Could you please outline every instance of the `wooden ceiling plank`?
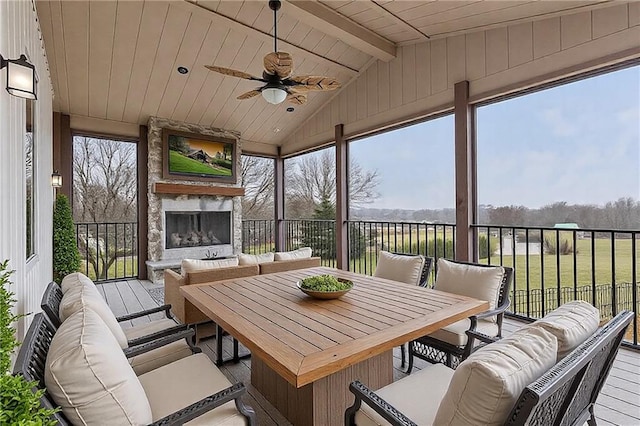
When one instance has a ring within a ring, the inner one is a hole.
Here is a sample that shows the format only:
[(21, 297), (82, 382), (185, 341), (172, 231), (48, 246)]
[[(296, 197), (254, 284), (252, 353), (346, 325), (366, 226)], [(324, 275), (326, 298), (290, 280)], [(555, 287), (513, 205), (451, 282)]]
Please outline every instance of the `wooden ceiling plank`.
[(428, 28), (434, 25), (451, 22), (458, 22), (468, 17), (494, 15), (502, 11), (512, 10), (523, 4), (523, 2), (505, 1), (503, 2), (480, 2), (445, 10), (422, 17), (413, 17), (410, 21), (411, 24), (419, 28)]
[(271, 17), (270, 21), (273, 21), (272, 14), (273, 13), (268, 7), (267, 2), (244, 1), (238, 13), (235, 18), (237, 20), (241, 22), (246, 25), (253, 26), (256, 20), (260, 15), (262, 11), (266, 8), (271, 12)]
[(52, 31), (54, 38), (54, 44), (55, 53), (57, 58), (56, 62), (58, 79), (58, 90), (57, 94), (59, 98), (60, 111), (66, 114), (70, 114), (69, 88), (69, 81), (67, 71), (67, 63), (65, 51), (65, 43), (63, 29), (62, 6), (60, 1), (50, 1), (52, 22)]
[(47, 53), (47, 58), (49, 65), (49, 69), (54, 93), (52, 106), (54, 111), (60, 111), (60, 99), (59, 90), (60, 84), (58, 79), (57, 60), (57, 56), (55, 53), (55, 48), (53, 32), (53, 27), (51, 12), (51, 6), (50, 2), (44, 1), (38, 1), (36, 6), (45, 45), (45, 50)]
[(539, 19), (546, 19), (569, 14), (573, 14), (583, 10), (592, 10), (608, 6), (608, 0), (604, 0), (596, 3), (591, 1), (553, 2), (531, 2), (508, 8), (484, 12), (467, 17), (438, 22), (423, 29), (429, 31), (432, 36), (440, 38), (478, 31), (485, 30), (528, 22)]
[(118, 2), (91, 2), (89, 11), (90, 15), (89, 24), (89, 83), (88, 87), (89, 105), (89, 117), (107, 119), (107, 107), (112, 60), (116, 17)]
[(114, 38), (111, 71), (109, 81), (109, 91), (107, 99), (107, 119), (117, 121), (122, 121), (124, 113), (128, 91), (132, 74), (134, 59), (143, 10), (144, 2), (119, 2), (117, 9)]
[(189, 79), (189, 74), (184, 75), (177, 72), (177, 67), (182, 66), (186, 67), (192, 73), (194, 68), (203, 68), (201, 64), (196, 61), (201, 51), (207, 35), (211, 26), (210, 20), (197, 16), (191, 16), (183, 41), (181, 44), (175, 60), (171, 69), (170, 75), (156, 113), (157, 116), (167, 118), (171, 117)]
[[(73, 2), (65, 2), (62, 2), (62, 23), (64, 26), (64, 37), (66, 62), (73, 66), (67, 67), (69, 100), (69, 113), (88, 116), (88, 88), (89, 36), (88, 26), (89, 24), (89, 3), (85, 1)], [(64, 25), (66, 21), (69, 25)]]
[(139, 29), (139, 34), (136, 45), (133, 65), (126, 98), (122, 121), (134, 123), (138, 121), (139, 114), (149, 82), (149, 77), (152, 73), (155, 60), (169, 7), (169, 4), (164, 2), (145, 2)]
[(379, 59), (385, 61), (389, 61), (396, 57), (396, 48), (394, 44), (378, 35), (372, 31), (328, 7), (321, 3), (308, 1), (288, 0), (286, 6), (299, 20), (306, 23), (319, 30), (336, 37), (359, 50)]
[[(424, 34), (412, 25), (390, 11), (384, 6), (374, 0), (372, 3), (378, 10), (384, 13), (379, 21), (380, 22), (373, 21), (368, 23), (367, 26), (373, 30), (395, 42), (404, 42), (408, 40), (428, 40), (428, 34)], [(387, 37), (388, 34), (394, 34), (394, 38)]]
[[(232, 106), (238, 107), (239, 103), (243, 101), (234, 98), (245, 92), (252, 89), (255, 82), (229, 76), (231, 84), (228, 84), (216, 93), (219, 100), (216, 105), (218, 105), (217, 113), (211, 121), (211, 125), (215, 127), (224, 128), (225, 124), (235, 109)], [(230, 68), (237, 69), (246, 69), (254, 62), (254, 58), (258, 58), (263, 56), (260, 49), (264, 42), (247, 37), (232, 62)], [(256, 75), (261, 70), (262, 66), (256, 71)], [(259, 59), (255, 63), (262, 65)]]
[[(261, 41), (272, 40), (272, 35), (257, 30), (249, 26), (243, 24), (228, 17), (218, 14), (198, 5), (191, 0), (177, 3), (176, 4), (195, 13), (201, 13), (205, 12), (216, 25), (224, 25), (246, 36), (259, 39)], [(317, 61), (330, 63), (348, 70), (353, 75), (357, 75), (359, 71), (331, 60), (330, 58), (326, 58), (316, 54), (302, 47), (300, 47), (283, 40), (280, 43), (280, 50), (286, 51), (295, 56), (306, 56), (315, 58)]]
[(221, 74), (212, 72), (205, 68), (203, 64), (208, 64), (215, 63), (215, 60), (227, 38), (231, 30), (221, 26), (217, 26), (212, 24), (207, 35), (202, 49), (192, 70), (190, 71), (187, 84), (181, 95), (171, 116), (172, 119), (180, 121), (188, 121), (191, 111), (198, 111), (202, 112), (210, 102), (210, 98), (224, 78)]
[(230, 18), (235, 19), (241, 8), (244, 2), (245, 1), (221, 1), (216, 9), (216, 13), (223, 15)]
[[(238, 79), (234, 77), (226, 76), (210, 71), (209, 74), (222, 77), (221, 81), (207, 93), (200, 93), (196, 101), (203, 95), (207, 101), (206, 106), (198, 111), (192, 110), (187, 117), (189, 122), (205, 125), (210, 125), (217, 114), (220, 108), (224, 107), (224, 102), (228, 96), (229, 84), (237, 84)], [(216, 58), (212, 58), (212, 62), (204, 62), (208, 64), (213, 64), (221, 66), (232, 67), (234, 59), (244, 43), (246, 36), (233, 30), (230, 30)], [(246, 81), (247, 91), (256, 86), (256, 82)], [(227, 95), (218, 93), (224, 90)]]
[(151, 73), (142, 105), (138, 113), (136, 122), (143, 124), (147, 122), (149, 116), (156, 116), (162, 98), (166, 90), (170, 78), (173, 73), (177, 74), (176, 67), (176, 59), (182, 44), (186, 41), (187, 29), (192, 18), (192, 14), (183, 10), (182, 8), (177, 8), (170, 5)]

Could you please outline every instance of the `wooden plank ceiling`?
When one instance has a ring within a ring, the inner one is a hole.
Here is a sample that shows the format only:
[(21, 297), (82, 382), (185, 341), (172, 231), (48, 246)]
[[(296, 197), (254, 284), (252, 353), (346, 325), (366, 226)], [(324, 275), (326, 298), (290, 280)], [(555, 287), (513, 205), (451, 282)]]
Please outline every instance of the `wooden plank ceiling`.
[[(139, 0), (79, 1), (41, 0), (36, 5), (45, 43), (55, 95), (54, 110), (70, 115), (145, 125), (150, 115), (238, 131), (244, 140), (277, 145), (338, 92), (312, 92), (307, 103), (291, 113), (285, 111), (290, 104), (270, 105), (259, 96), (240, 101), (237, 96), (261, 85), (253, 82), (208, 71), (203, 65), (215, 64), (260, 76), (263, 68), (263, 56), (273, 50), (273, 14), (266, 1), (217, 1), (209, 0), (171, 1)], [(291, 0), (284, 3), (278, 15), (279, 50), (290, 52), (294, 60), (294, 75), (324, 75), (337, 78), (345, 86), (377, 59), (392, 60), (397, 45), (419, 43), (431, 39), (560, 14), (596, 6), (602, 1), (330, 1), (312, 2)], [(180, 65), (191, 71), (185, 75), (176, 72)]]

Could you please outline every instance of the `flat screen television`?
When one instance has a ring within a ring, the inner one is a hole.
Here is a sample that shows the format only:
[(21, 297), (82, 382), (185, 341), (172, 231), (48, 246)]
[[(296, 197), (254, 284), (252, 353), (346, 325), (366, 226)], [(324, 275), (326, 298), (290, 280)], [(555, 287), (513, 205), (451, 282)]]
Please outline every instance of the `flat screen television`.
[(163, 145), (163, 178), (231, 183), (236, 183), (236, 171), (237, 157), (236, 140), (227, 138), (177, 131), (169, 129), (162, 129)]

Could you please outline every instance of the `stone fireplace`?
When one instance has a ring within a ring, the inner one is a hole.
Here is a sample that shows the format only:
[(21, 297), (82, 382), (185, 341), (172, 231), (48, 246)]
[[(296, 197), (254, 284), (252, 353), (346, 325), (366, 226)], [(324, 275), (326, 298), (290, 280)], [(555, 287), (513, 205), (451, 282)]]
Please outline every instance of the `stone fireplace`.
[[(201, 182), (185, 180), (162, 179), (162, 129), (167, 128), (180, 131), (235, 139), (238, 152), (238, 171), (241, 146), (238, 133), (229, 131), (173, 121), (161, 118), (151, 117), (148, 124), (148, 253), (147, 267), (148, 278), (155, 283), (162, 283), (164, 268), (179, 268), (182, 258), (198, 259), (228, 257), (241, 252), (241, 207), (240, 196), (206, 195), (199, 195), (202, 188), (240, 187), (239, 184)], [(194, 192), (179, 193), (156, 191), (156, 183), (165, 184), (178, 184), (184, 189), (193, 186)]]

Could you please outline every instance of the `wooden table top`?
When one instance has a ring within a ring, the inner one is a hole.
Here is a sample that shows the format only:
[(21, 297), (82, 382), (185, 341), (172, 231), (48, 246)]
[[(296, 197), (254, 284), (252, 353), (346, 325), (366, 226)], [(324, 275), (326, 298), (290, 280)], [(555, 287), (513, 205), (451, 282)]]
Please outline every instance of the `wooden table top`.
[[(318, 267), (203, 284), (182, 286), (181, 291), (186, 298), (238, 340), (292, 385), (300, 387), (361, 361), (384, 352), (416, 338), (430, 333), (452, 323), (488, 309), (488, 302), (327, 267)], [(301, 292), (296, 286), (296, 282), (305, 277), (320, 274), (329, 274), (354, 281), (354, 288), (338, 300), (316, 300)]]

